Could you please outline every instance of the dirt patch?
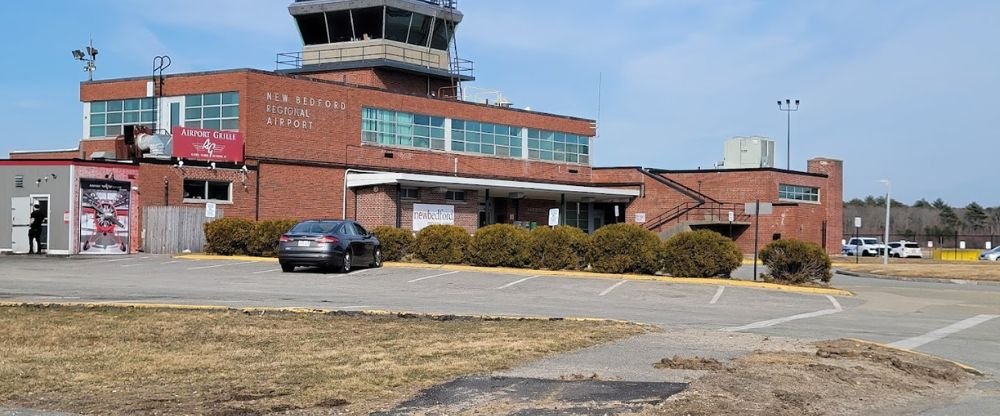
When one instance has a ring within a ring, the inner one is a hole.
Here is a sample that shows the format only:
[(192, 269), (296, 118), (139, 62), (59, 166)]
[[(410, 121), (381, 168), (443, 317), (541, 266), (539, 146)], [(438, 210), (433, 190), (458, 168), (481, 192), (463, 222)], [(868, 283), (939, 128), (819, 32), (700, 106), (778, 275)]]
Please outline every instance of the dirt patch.
[(920, 354), (852, 340), (837, 340), (815, 343), (815, 353), (759, 351), (733, 361), (690, 384), (687, 390), (658, 405), (642, 411), (641, 415), (705, 415), (832, 416), (882, 414), (949, 396), (968, 386), (972, 374), (961, 366), (949, 361)]
[(851, 272), (898, 277), (956, 279), (990, 281), (1000, 281), (1000, 262), (971, 262), (899, 259), (891, 259), (888, 265), (881, 264), (881, 258), (876, 262), (867, 259), (858, 264), (849, 262), (835, 263), (834, 268)]
[(654, 368), (663, 369), (699, 370), (710, 370), (714, 371), (721, 370), (724, 365), (717, 360), (712, 358), (692, 357), (694, 358), (683, 358), (675, 355), (673, 358), (665, 358), (654, 364)]
[(389, 407), (424, 388), (464, 375), (494, 372), (545, 355), (564, 352), (648, 331), (650, 327), (607, 321), (466, 319), (461, 317), (440, 318), (300, 313), (142, 309), (118, 307), (25, 307), (0, 307), (0, 402), (4, 406), (112, 415), (185, 414), (227, 415), (303, 414), (364, 414)]

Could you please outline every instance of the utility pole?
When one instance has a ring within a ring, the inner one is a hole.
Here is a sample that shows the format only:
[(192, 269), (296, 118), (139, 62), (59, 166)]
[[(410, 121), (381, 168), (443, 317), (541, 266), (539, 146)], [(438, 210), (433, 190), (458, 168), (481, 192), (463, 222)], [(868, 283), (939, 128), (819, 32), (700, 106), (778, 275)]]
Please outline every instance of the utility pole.
[(786, 169), (791, 171), (790, 164), (790, 116), (791, 112), (798, 111), (800, 100), (796, 99), (794, 101), (794, 108), (792, 99), (785, 99), (784, 103), (780, 100), (777, 101), (780, 111), (786, 112), (787, 116), (786, 141)]

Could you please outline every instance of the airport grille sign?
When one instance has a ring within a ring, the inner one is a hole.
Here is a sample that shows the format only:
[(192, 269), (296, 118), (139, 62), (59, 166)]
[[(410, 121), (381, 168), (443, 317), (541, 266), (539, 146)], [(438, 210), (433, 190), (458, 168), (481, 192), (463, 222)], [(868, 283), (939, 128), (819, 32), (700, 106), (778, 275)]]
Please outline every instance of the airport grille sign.
[(174, 157), (181, 159), (197, 160), (217, 162), (243, 162), (244, 140), (242, 134), (238, 132), (184, 127), (173, 127), (172, 136), (173, 143), (172, 148)]

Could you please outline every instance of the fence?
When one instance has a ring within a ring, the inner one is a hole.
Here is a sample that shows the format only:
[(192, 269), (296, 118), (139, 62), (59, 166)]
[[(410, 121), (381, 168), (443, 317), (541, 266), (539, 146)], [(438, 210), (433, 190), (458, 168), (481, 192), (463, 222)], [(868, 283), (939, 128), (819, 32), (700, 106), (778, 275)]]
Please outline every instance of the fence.
[[(154, 206), (143, 208), (143, 248), (145, 253), (162, 254), (170, 254), (183, 252), (188, 249), (191, 253), (203, 251), (205, 240), (203, 225), (215, 218), (205, 218), (205, 209), (201, 207), (177, 207)], [(220, 207), (216, 212), (216, 218), (222, 218), (224, 212)]]
[[(889, 242), (904, 240), (918, 243), (923, 249), (932, 248), (946, 248), (951, 249), (962, 248), (964, 242), (964, 248), (982, 250), (1000, 245), (1000, 234), (925, 234), (903, 233), (890, 233), (889, 238)], [(864, 237), (877, 238), (880, 242), (884, 236), (881, 232), (861, 232), (859, 236)], [(845, 231), (843, 235), (843, 240), (848, 240), (855, 236), (853, 228), (849, 231)]]

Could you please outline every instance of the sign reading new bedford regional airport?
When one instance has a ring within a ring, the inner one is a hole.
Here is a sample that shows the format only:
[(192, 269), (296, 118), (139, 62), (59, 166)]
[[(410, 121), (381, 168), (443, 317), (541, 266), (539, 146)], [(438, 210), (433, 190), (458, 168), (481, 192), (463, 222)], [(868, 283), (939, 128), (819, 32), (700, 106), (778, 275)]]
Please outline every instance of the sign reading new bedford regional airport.
[(182, 127), (174, 127), (172, 131), (172, 148), (174, 157), (185, 159), (222, 162), (243, 162), (244, 140), (241, 133), (233, 131), (228, 131)]
[(413, 231), (418, 231), (427, 226), (441, 224), (450, 225), (454, 225), (454, 205), (415, 204), (414, 204), (413, 205), (413, 218), (412, 225)]

